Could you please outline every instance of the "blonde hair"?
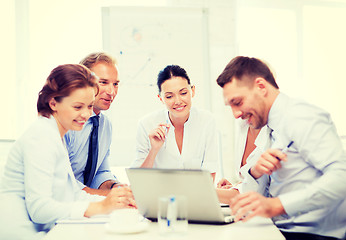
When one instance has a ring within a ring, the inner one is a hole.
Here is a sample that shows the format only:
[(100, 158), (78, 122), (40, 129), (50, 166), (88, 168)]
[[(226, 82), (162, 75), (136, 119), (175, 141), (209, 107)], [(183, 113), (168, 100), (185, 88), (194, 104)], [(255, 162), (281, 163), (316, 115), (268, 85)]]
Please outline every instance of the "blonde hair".
[(115, 58), (114, 58), (106, 53), (102, 52), (95, 52), (97, 53), (92, 53), (88, 55), (83, 59), (80, 62), (80, 63), (90, 69), (95, 65), (100, 62), (104, 62), (111, 65), (116, 65), (118, 64)]

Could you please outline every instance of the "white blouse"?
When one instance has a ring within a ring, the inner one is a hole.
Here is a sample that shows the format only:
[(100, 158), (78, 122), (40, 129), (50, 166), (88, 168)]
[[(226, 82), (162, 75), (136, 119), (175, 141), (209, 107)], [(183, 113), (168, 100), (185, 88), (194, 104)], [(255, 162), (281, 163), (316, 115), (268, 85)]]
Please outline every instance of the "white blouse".
[[(90, 202), (102, 199), (98, 196), (92, 196), (83, 191), (79, 188), (73, 173), (66, 148), (60, 136), (56, 121), (52, 116), (50, 119), (43, 117), (39, 117), (31, 126), (16, 142), (10, 152), (5, 166), (0, 193), (1, 204), (0, 205), (0, 239), (14, 239), (17, 235), (22, 236), (26, 235), (28, 239), (35, 234), (36, 231), (48, 231), (58, 219), (73, 218), (79, 218), (83, 216)], [(8, 210), (10, 204), (11, 211)]]
[(189, 118), (184, 126), (183, 145), (181, 155), (176, 143), (174, 127), (170, 121), (168, 113), (168, 110), (160, 110), (145, 116), (139, 121), (137, 133), (137, 143), (136, 147), (137, 157), (132, 166), (135, 167), (140, 167), (149, 153), (150, 147), (149, 132), (161, 123), (169, 123), (171, 126), (166, 138), (166, 142), (162, 146), (155, 159), (154, 168), (188, 169), (205, 169), (212, 173), (218, 172), (219, 163), (218, 148), (218, 141), (215, 121), (211, 113), (204, 110), (200, 110), (195, 108), (191, 108)]
[[(239, 119), (236, 120), (235, 135), (236, 136), (235, 143), (235, 163), (236, 177), (237, 175), (242, 182), (248, 174), (249, 169), (256, 163), (262, 153), (266, 151), (266, 150), (270, 145), (270, 130), (267, 125), (262, 128), (259, 133), (254, 143), (256, 147), (249, 155), (246, 160), (246, 164), (240, 168), (245, 149), (247, 137), (249, 126), (246, 121)], [(249, 183), (245, 181), (235, 186), (240, 192), (243, 192), (244, 185)]]

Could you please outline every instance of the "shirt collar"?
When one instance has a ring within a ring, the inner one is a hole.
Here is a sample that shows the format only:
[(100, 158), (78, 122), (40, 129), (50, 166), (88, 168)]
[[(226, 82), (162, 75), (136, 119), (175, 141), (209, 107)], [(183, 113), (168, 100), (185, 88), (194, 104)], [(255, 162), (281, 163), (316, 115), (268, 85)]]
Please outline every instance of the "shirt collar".
[[(92, 114), (88, 120), (89, 124), (91, 121), (91, 117), (97, 116), (96, 115), (94, 111), (93, 110)], [(101, 119), (103, 115), (101, 111), (98, 115), (99, 117), (99, 121)]]
[(269, 112), (268, 117), (268, 122), (267, 124), (270, 129), (277, 129), (283, 117), (285, 116), (288, 102), (289, 101), (289, 97), (283, 93), (280, 92), (278, 96), (276, 98)]
[(189, 117), (185, 123), (185, 126), (189, 125), (194, 119), (195, 115), (195, 111), (194, 107), (191, 107), (189, 115)]
[(255, 140), (255, 144), (257, 148), (258, 147), (262, 149), (266, 149), (268, 148), (270, 132), (271, 132), (270, 128), (266, 125), (267, 126), (262, 127), (258, 135)]

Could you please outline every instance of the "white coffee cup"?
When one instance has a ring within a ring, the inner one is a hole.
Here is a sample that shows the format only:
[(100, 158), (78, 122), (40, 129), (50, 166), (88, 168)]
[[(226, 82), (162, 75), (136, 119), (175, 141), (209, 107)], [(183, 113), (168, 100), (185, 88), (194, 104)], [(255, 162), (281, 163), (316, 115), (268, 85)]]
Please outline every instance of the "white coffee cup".
[(116, 228), (127, 227), (136, 225), (140, 223), (141, 216), (138, 211), (137, 209), (115, 209), (110, 215), (110, 219), (109, 224), (111, 228)]

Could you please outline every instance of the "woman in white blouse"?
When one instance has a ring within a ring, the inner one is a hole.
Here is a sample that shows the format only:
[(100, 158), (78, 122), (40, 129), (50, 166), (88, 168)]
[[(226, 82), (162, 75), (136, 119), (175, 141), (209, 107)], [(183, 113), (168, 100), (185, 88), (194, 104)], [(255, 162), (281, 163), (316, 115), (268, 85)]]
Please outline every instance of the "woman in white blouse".
[(176, 65), (168, 65), (158, 74), (157, 84), (159, 91), (159, 99), (165, 105), (166, 109), (152, 113), (142, 118), (139, 122), (137, 133), (137, 144), (136, 148), (137, 154), (136, 160), (133, 165), (134, 167), (151, 168), (199, 169), (204, 169), (209, 171), (215, 179), (215, 174), (218, 169), (218, 144), (216, 126), (213, 116), (207, 111), (192, 107), (192, 99), (195, 93), (195, 86), (191, 85), (189, 77), (184, 69)]
[(97, 91), (96, 76), (83, 66), (75, 64), (66, 64), (53, 69), (46, 82), (39, 94), (37, 105), (39, 117), (21, 137), (16, 141), (9, 154), (0, 188), (0, 239), (38, 239), (53, 226), (56, 221), (60, 219), (88, 217), (99, 214), (107, 214), (116, 208), (134, 207), (132, 192), (129, 188), (123, 188), (113, 189), (106, 198), (94, 195), (90, 195), (81, 190), (78, 186), (72, 171), (67, 151), (63, 139), (64, 134), (69, 130), (81, 130), (92, 113), (93, 104)]

